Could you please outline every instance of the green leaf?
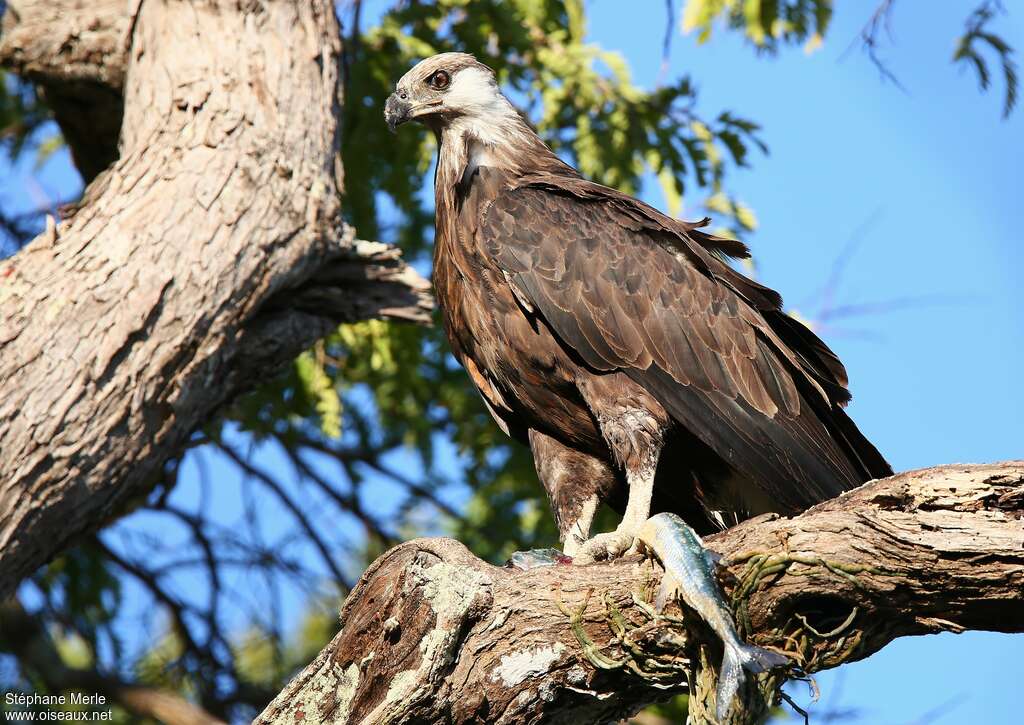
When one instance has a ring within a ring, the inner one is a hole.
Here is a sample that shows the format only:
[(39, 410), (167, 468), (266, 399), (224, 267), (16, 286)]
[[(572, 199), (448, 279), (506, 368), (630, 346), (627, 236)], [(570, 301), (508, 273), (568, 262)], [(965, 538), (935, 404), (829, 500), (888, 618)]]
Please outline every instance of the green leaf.
[(48, 161), (50, 157), (64, 146), (64, 140), (62, 135), (58, 133), (48, 137), (42, 140), (37, 147), (35, 163), (35, 170), (37, 171)]
[(310, 400), (314, 401), (315, 410), (319, 417), (320, 427), (325, 436), (337, 439), (341, 434), (341, 420), (342, 406), (334, 382), (324, 369), (323, 365), (311, 351), (306, 351), (295, 360), (295, 369), (304, 394)]

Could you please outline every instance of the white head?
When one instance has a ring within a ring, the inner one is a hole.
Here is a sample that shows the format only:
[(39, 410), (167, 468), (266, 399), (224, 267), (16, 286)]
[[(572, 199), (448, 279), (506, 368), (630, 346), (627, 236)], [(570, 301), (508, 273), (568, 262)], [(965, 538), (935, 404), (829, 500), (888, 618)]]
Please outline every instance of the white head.
[(462, 53), (444, 53), (422, 60), (400, 79), (385, 106), (385, 119), (392, 130), (406, 121), (416, 120), (434, 131), (440, 140), (438, 171), (440, 176), (453, 182), (470, 177), (479, 166), (486, 166), (520, 174), (544, 169), (573, 175), (577, 173), (557, 158), (529, 126), (499, 88), (493, 71), (470, 55)]
[(392, 129), (407, 121), (416, 120), (439, 132), (454, 125), (461, 131), (467, 131), (486, 143), (496, 142), (495, 134), (511, 132), (515, 126), (525, 125), (516, 110), (500, 91), (493, 71), (469, 54), (451, 52), (435, 55), (420, 62), (400, 79), (385, 106), (385, 119)]

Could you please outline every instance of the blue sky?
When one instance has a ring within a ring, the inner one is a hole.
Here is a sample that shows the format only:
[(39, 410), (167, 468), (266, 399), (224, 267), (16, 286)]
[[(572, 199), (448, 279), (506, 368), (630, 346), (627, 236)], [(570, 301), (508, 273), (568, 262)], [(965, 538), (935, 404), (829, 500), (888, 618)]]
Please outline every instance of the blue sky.
[[(856, 47), (841, 59), (875, 3), (840, 2), (826, 47), (811, 55), (789, 48), (777, 58), (758, 57), (733, 33), (718, 33), (704, 46), (676, 32), (668, 70), (670, 78), (691, 73), (700, 90), (700, 110), (708, 116), (727, 109), (761, 122), (771, 155), (753, 156), (751, 168), (735, 175), (730, 187), (756, 211), (761, 227), (751, 240), (760, 279), (783, 293), (788, 304), (811, 318), (819, 311), (822, 289), (840, 258), (846, 258), (833, 299), (833, 308), (884, 310), (832, 320), (823, 334), (847, 365), (855, 398), (850, 413), (898, 470), (959, 461), (994, 461), (1024, 456), (1024, 392), (1017, 383), (1024, 350), (1024, 307), (1020, 303), (1020, 233), (1024, 220), (1020, 182), (1024, 156), (1024, 108), (1006, 121), (1001, 120), (1001, 77), (990, 94), (979, 94), (974, 77), (950, 64), (953, 42), (974, 2), (950, 0), (940, 3), (897, 3), (893, 17), (894, 41), (881, 52), (906, 91), (884, 81)], [(859, 714), (843, 722), (872, 723), (959, 722), (968, 716), (987, 724), (1019, 721), (1017, 664), (1024, 658), (1024, 636), (971, 633), (902, 639), (867, 660), (817, 677), (823, 698), (810, 711), (856, 708)], [(592, 38), (606, 48), (622, 51), (641, 86), (654, 86), (659, 76), (666, 7), (658, 0), (625, 4), (616, 0), (593, 0), (587, 5)], [(78, 182), (64, 153), (36, 173), (28, 162), (4, 175), (0, 192), (27, 206), (73, 194)], [(214, 504), (237, 509), (236, 482), (214, 462)], [(1024, 47), (1024, 14), (1000, 19), (999, 30), (1017, 47)], [(198, 466), (192, 465), (182, 477), (181, 503), (190, 506), (198, 499)], [(273, 450), (258, 457), (269, 468), (281, 463)], [(809, 703), (805, 687), (790, 688), (801, 705)], [(644, 198), (662, 204), (656, 185), (651, 185)], [(284, 611), (298, 611), (300, 601), (294, 592)], [(696, 199), (688, 201), (690, 216), (701, 216)], [(388, 493), (382, 490), (370, 505), (383, 505)], [(342, 521), (340, 537), (355, 524)]]

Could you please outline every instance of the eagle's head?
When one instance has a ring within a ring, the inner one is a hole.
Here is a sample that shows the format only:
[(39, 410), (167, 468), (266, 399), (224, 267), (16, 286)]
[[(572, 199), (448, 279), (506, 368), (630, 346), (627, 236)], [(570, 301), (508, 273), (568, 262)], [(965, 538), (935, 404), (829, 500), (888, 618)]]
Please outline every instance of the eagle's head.
[(417, 64), (400, 79), (393, 94), (388, 99), (385, 106), (385, 119), (392, 130), (406, 121), (416, 120), (436, 130), (460, 119), (468, 124), (483, 125), (518, 115), (499, 89), (493, 71), (469, 54), (450, 52), (429, 57)]
[(484, 166), (519, 174), (541, 171), (577, 176), (577, 172), (560, 160), (530, 127), (508, 99), (502, 94), (492, 70), (468, 54), (451, 52), (436, 55), (421, 61), (400, 79), (385, 106), (385, 119), (392, 131), (405, 121), (416, 120), (434, 131), (438, 140), (438, 174), (443, 183), (434, 185), (443, 192), (447, 182), (470, 178), (477, 168)]

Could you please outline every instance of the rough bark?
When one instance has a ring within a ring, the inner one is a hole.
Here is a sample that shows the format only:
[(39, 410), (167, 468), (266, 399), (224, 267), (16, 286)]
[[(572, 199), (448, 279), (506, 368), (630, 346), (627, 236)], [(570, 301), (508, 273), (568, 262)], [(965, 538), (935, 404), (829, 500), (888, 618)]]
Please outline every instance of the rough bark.
[(425, 321), (430, 305), (426, 283), (387, 246), (358, 240), (340, 218), (338, 30), (332, 2), (147, 0), (143, 3), (10, 2), (0, 58), (49, 88), (84, 82), (124, 95), (117, 161), (91, 183), (73, 216), (49, 228), (16, 256), (0, 264), (0, 596), (8, 594), (24, 576), (65, 547), (75, 535), (98, 527), (117, 506), (152, 482), (166, 460), (179, 452), (192, 432), (223, 407), (343, 321), (379, 317)]
[[(260, 716), (257, 723), (553, 723), (612, 722), (644, 705), (687, 690), (687, 673), (694, 686), (689, 707), (695, 722), (713, 722), (714, 669), (722, 656), (713, 639), (694, 618), (672, 606), (658, 616), (646, 606), (661, 579), (660, 567), (640, 557), (590, 566), (553, 566), (523, 571), (487, 565), (454, 540), (420, 539), (396, 547), (371, 564), (342, 608), (342, 631)], [(952, 465), (906, 473), (867, 484), (791, 519), (766, 515), (709, 538), (708, 546), (723, 555), (718, 576), (735, 611), (739, 630), (749, 640), (787, 654), (795, 666), (789, 676), (804, 675), (867, 657), (898, 636), (973, 629), (1024, 633), (1024, 461), (992, 465)], [(781, 675), (752, 682), (732, 722), (757, 722), (777, 696)]]
[(134, 14), (138, 7), (138, 0), (66, 0), (47, 2), (13, 0), (8, 2), (0, 31), (0, 63), (25, 78), (38, 84), (70, 147), (77, 167), (88, 182), (116, 160), (118, 138), (123, 110), (123, 89)]

